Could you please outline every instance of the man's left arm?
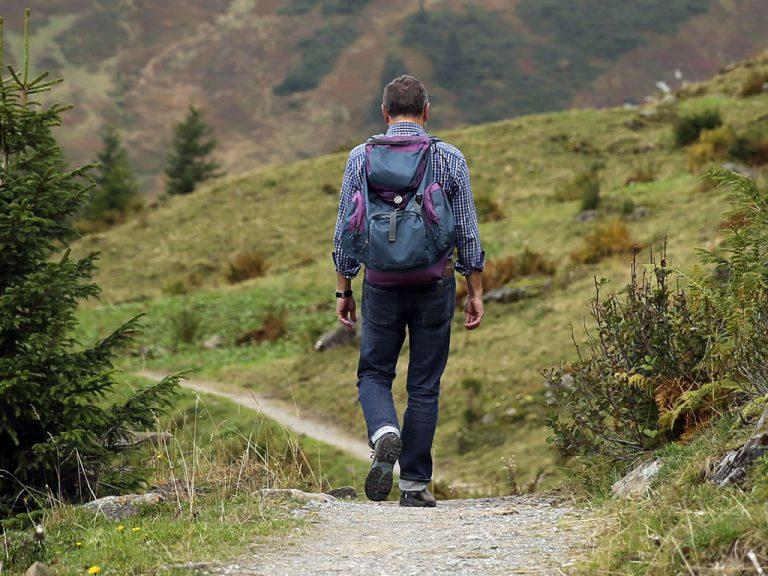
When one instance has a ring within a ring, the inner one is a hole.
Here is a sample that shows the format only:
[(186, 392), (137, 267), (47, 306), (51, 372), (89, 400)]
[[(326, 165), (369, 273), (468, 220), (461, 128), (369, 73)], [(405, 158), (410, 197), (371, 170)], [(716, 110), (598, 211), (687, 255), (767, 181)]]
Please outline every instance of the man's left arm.
[(483, 293), (481, 274), (484, 267), (484, 253), (481, 246), (477, 214), (472, 193), (468, 167), (465, 158), (460, 154), (457, 167), (454, 173), (454, 194), (452, 200), (456, 232), (458, 256), (456, 270), (466, 278), (468, 290), (468, 296), (465, 305), (465, 327), (469, 330), (473, 330), (481, 324), (484, 313), (484, 309), (482, 297)]

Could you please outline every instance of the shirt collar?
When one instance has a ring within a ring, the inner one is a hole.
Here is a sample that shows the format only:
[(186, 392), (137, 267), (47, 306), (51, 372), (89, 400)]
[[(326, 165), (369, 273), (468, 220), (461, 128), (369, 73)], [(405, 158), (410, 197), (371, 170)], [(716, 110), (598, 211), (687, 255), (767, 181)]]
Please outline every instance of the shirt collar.
[(390, 125), (386, 133), (386, 136), (408, 136), (426, 134), (424, 127), (416, 123), (407, 121), (403, 121)]

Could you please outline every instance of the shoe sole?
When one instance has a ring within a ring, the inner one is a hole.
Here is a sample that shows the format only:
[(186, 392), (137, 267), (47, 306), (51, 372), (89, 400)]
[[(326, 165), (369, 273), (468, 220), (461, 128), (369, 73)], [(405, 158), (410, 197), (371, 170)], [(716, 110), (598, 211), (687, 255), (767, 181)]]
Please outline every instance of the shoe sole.
[(436, 502), (424, 502), (409, 500), (400, 500), (399, 506), (404, 507), (436, 507)]
[(402, 443), (399, 437), (393, 434), (390, 438), (389, 434), (381, 439), (375, 450), (372, 464), (366, 479), (364, 488), (367, 498), (372, 501), (383, 501), (387, 499), (391, 491), (393, 482), (393, 471), (394, 465), (400, 455), (402, 448)]

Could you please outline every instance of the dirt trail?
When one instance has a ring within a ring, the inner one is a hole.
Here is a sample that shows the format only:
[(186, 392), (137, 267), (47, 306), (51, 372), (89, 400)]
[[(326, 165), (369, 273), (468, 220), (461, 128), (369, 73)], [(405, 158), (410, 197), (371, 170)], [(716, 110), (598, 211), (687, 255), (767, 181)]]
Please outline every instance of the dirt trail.
[[(298, 407), (251, 392), (226, 391), (221, 384), (211, 381), (196, 379), (186, 379), (181, 382), (182, 386), (200, 393), (211, 394), (226, 398), (244, 407), (262, 412), (266, 416), (276, 421), (286, 428), (298, 434), (302, 434), (339, 449), (353, 456), (368, 461), (371, 452), (366, 442), (362, 439), (352, 437), (340, 429), (332, 425), (303, 417)], [(146, 370), (138, 372), (139, 375), (152, 380), (160, 380), (167, 374)]]
[(507, 497), (439, 502), (436, 509), (401, 508), (394, 502), (381, 503), (340, 501), (310, 504), (294, 513), (304, 515), (312, 525), (308, 530), (300, 529), (290, 537), (262, 545), (236, 562), (207, 569), (206, 574), (251, 576), (356, 575), (412, 575), (425, 576), (450, 575), (485, 576), (519, 574), (561, 575), (579, 554), (579, 548), (589, 540), (589, 523), (581, 512), (540, 497)]

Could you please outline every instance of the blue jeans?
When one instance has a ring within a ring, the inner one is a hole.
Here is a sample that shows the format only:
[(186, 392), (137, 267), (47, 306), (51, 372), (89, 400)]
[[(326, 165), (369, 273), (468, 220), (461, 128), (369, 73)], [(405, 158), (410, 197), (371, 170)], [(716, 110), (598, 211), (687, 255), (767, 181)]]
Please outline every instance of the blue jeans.
[(455, 307), (455, 279), (451, 276), (425, 286), (386, 288), (364, 283), (362, 299), (362, 336), (358, 375), (358, 393), (367, 427), (369, 440), (381, 427), (388, 426), (400, 429), (398, 417), (392, 395), (392, 384), (395, 377), (397, 361), (408, 329), (410, 353), (406, 387), (408, 398), (401, 434), (403, 449), (399, 459), (401, 480), (427, 484), (431, 481), (433, 468), (431, 450), (438, 418), (438, 401), (441, 377), (445, 368), (449, 352), (451, 324)]

